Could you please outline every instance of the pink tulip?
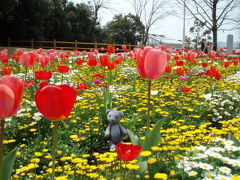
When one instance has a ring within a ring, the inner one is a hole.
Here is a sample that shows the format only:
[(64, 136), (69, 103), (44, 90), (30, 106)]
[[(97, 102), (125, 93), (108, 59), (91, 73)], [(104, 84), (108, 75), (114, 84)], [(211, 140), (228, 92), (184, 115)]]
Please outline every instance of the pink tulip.
[(164, 52), (159, 49), (154, 49), (150, 47), (145, 47), (144, 50), (140, 50), (138, 51), (136, 56), (139, 73), (141, 77), (145, 79), (150, 80), (158, 79), (165, 71), (165, 70), (167, 63), (167, 58)]
[(24, 52), (20, 58), (20, 63), (27, 67), (33, 67), (37, 60), (37, 56), (35, 52)]
[(6, 49), (2, 50), (4, 51), (0, 51), (0, 60), (3, 60), (7, 59), (8, 54), (8, 50)]
[(51, 57), (44, 55), (46, 54), (39, 54), (38, 57), (38, 61), (40, 62), (40, 66), (43, 67), (47, 66), (49, 64), (50, 58)]
[(0, 78), (0, 100), (1, 98), (0, 105), (0, 118), (6, 118), (12, 116), (14, 116), (19, 108), (23, 93), (24, 87), (24, 83), (23, 81), (18, 79), (16, 76), (7, 75)]
[(19, 56), (20, 56), (25, 52), (21, 49), (17, 49), (15, 53), (16, 54)]

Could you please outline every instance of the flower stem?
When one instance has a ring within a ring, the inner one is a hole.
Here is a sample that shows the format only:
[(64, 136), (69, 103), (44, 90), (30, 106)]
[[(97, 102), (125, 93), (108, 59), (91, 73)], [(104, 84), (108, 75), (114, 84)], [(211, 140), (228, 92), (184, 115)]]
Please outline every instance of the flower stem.
[(28, 67), (25, 67), (25, 76), (24, 80), (26, 81), (27, 79)]
[(2, 179), (3, 171), (3, 157), (4, 147), (3, 143), (4, 135), (4, 129), (5, 119), (1, 119), (0, 122), (1, 129), (0, 134), (0, 179)]
[(151, 95), (150, 97), (151, 93), (151, 82), (149, 79), (148, 84), (148, 101), (147, 106), (148, 106), (147, 121), (147, 128), (149, 131), (150, 127), (150, 118), (151, 104), (150, 103), (151, 99)]
[(58, 125), (58, 121), (54, 121), (53, 124), (54, 125), (53, 130), (53, 136), (52, 151), (52, 155), (53, 153), (52, 158), (52, 180), (56, 179), (55, 178), (55, 169), (56, 153), (56, 149), (57, 137)]

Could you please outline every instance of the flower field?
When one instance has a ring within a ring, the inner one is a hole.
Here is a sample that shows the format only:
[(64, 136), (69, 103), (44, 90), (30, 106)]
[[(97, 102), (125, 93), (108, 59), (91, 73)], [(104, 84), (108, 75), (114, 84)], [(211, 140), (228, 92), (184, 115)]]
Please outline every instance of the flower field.
[[(212, 179), (221, 180), (240, 180), (240, 64), (239, 60), (240, 52), (224, 53), (221, 48), (218, 52), (212, 51), (207, 54), (193, 50), (173, 49), (162, 46), (154, 49), (151, 56), (147, 54), (147, 47), (128, 52), (124, 46), (119, 50), (112, 47), (88, 52), (83, 51), (61, 52), (39, 49), (35, 51), (23, 51), (19, 48), (12, 57), (7, 58), (7, 50), (0, 51), (1, 68), (0, 93), (2, 93), (2, 78), (14, 75), (24, 82), (24, 90), (20, 106), (16, 114), (3, 115), (0, 111), (0, 118), (5, 119), (4, 138), (4, 156), (12, 151), (16, 152), (16, 158), (10, 179), (39, 179), (76, 180), (95, 179), (99, 180), (142, 179), (196, 180), (201, 179), (208, 180)], [(120, 121), (121, 125), (127, 129), (128, 135), (124, 136), (124, 144), (117, 146), (120, 150), (110, 150), (109, 140), (104, 134), (108, 124), (106, 110), (121, 110), (124, 114)], [(135, 144), (141, 146), (138, 153), (133, 150)], [(0, 102), (1, 109), (8, 106)], [(54, 128), (58, 134), (54, 140)], [(48, 87), (52, 87), (49, 91), (42, 91)], [(166, 58), (166, 64), (163, 63), (162, 58)], [(120, 148), (131, 148), (125, 151)], [(55, 150), (51, 147), (56, 143)], [(0, 98), (6, 97), (0, 94)], [(160, 58), (159, 63), (156, 58)]]

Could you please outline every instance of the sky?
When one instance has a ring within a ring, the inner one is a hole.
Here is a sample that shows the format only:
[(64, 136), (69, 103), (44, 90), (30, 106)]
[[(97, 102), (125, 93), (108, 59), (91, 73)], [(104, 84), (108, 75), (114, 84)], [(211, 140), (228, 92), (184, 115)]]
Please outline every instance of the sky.
[[(157, 23), (150, 29), (150, 33), (154, 34), (165, 35), (170, 40), (176, 41), (178, 40), (182, 40), (183, 38), (183, 18), (179, 18), (174, 16), (167, 16), (167, 17)], [(105, 9), (100, 11), (100, 23), (103, 27), (106, 23), (112, 20), (115, 14), (121, 14), (125, 15), (129, 13), (130, 13), (134, 14), (134, 10), (131, 4), (131, 0), (109, 0), (107, 1), (111, 4), (109, 6), (113, 9), (112, 11), (108, 10)], [(225, 42), (226, 42), (228, 34), (232, 34), (234, 37), (234, 41), (239, 41), (240, 38), (236, 31), (228, 31), (222, 32), (224, 31), (219, 31), (218, 34), (218, 41)], [(186, 21), (186, 35), (188, 36), (192, 36), (189, 32), (190, 27), (194, 26), (193, 25), (193, 20), (190, 20)], [(80, 3), (82, 2), (86, 3), (90, 0), (70, 0), (68, 1), (72, 1), (75, 3)]]

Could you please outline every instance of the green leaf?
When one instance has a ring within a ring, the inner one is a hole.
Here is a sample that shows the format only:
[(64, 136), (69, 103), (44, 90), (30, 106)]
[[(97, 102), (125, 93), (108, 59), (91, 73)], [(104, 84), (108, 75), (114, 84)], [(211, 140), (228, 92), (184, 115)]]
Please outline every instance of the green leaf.
[(240, 141), (235, 138), (237, 137), (233, 136), (235, 135), (229, 134), (229, 139), (233, 141), (234, 141), (235, 145), (239, 147), (240, 147)]
[(147, 166), (147, 161), (143, 161), (139, 162), (136, 164), (140, 166), (140, 168), (137, 172), (140, 174), (144, 174), (147, 169), (148, 165)]
[(160, 129), (161, 128), (164, 121), (164, 119), (162, 119), (158, 121), (150, 132), (147, 132), (147, 134), (145, 140), (143, 142), (143, 151), (147, 151), (151, 150), (151, 147), (154, 146), (158, 145), (160, 141), (161, 138)]
[(135, 145), (141, 145), (141, 142), (137, 135), (133, 133), (133, 132), (128, 129), (127, 130), (128, 134), (131, 140), (131, 143)]
[(15, 162), (16, 156), (16, 154), (17, 148), (16, 148), (10, 152), (4, 157), (3, 162), (3, 175), (2, 180), (9, 180), (11, 176), (13, 167)]

